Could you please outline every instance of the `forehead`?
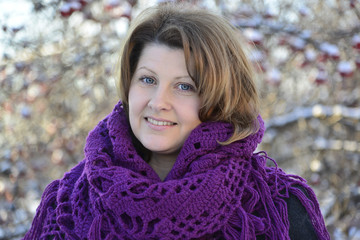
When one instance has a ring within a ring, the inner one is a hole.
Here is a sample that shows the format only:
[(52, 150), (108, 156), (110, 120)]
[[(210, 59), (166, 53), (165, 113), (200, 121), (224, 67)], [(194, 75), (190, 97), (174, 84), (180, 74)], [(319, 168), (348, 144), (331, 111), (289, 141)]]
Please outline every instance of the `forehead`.
[(175, 56), (180, 57), (184, 57), (184, 53), (182, 49), (169, 47), (168, 45), (163, 44), (151, 43), (147, 43), (142, 50), (140, 55), (139, 62), (141, 61), (150, 60), (154, 61), (169, 57), (173, 57)]
[(173, 71), (177, 70), (182, 71), (187, 71), (188, 67), (192, 69), (192, 61), (186, 63), (186, 61), (183, 49), (179, 48), (174, 48), (164, 44), (151, 43), (145, 45), (140, 55), (137, 65), (137, 69), (144, 67), (150, 68), (154, 68), (154, 70), (163, 70), (170, 69)]

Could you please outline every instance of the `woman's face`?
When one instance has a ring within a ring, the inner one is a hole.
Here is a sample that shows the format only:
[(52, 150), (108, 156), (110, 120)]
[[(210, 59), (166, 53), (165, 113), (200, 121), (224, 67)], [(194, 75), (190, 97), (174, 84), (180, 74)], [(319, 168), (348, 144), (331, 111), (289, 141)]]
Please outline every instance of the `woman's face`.
[(159, 44), (147, 44), (143, 50), (133, 77), (131, 83), (129, 94), (129, 118), (131, 127), (134, 134), (141, 143), (148, 149), (154, 153), (168, 155), (173, 154), (178, 152), (189, 135), (191, 131), (201, 123), (198, 115), (200, 107), (200, 99), (197, 93), (195, 85), (188, 73), (186, 67), (184, 53), (182, 49), (169, 48), (168, 46)]

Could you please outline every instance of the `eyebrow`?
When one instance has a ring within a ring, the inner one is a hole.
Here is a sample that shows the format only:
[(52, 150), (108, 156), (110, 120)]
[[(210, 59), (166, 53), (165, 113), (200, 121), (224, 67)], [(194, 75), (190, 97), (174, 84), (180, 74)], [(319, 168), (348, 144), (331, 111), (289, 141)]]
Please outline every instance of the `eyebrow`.
[[(145, 66), (141, 66), (143, 67), (139, 67), (136, 71), (143, 69), (147, 70), (148, 71), (149, 71), (155, 75), (157, 75), (157, 73), (150, 69)], [(188, 78), (192, 80), (192, 79), (189, 74), (188, 75), (176, 77), (175, 79), (177, 79)]]

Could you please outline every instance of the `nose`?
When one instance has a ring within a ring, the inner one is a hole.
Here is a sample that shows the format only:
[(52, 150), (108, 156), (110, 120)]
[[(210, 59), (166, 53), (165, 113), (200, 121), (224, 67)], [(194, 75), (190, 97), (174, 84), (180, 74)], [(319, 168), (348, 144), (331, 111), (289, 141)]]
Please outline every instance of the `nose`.
[(149, 99), (148, 106), (151, 108), (155, 111), (168, 110), (172, 109), (171, 108), (171, 97), (167, 88), (163, 87), (158, 87), (153, 93), (150, 100)]

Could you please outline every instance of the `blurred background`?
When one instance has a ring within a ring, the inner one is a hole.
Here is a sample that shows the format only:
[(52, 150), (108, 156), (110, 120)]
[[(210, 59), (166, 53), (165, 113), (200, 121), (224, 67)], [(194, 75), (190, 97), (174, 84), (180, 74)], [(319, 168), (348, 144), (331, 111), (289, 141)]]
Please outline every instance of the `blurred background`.
[[(0, 0), (0, 240), (11, 239), (20, 239), (29, 228), (44, 189), (52, 180), (59, 178), (83, 158), (83, 149), (87, 133), (111, 111), (118, 99), (115, 83), (116, 79), (115, 72), (121, 41), (132, 19), (144, 8), (164, 1), (128, 0)], [(199, 0), (189, 2), (215, 11), (226, 16), (243, 35), (244, 46), (258, 74), (257, 78), (262, 100), (262, 116), (266, 121), (267, 131), (259, 150), (266, 150), (286, 172), (302, 175), (314, 189), (318, 197), (327, 227), (333, 239), (360, 239), (360, 32), (360, 0), (313, 0), (303, 1), (281, 0)]]

